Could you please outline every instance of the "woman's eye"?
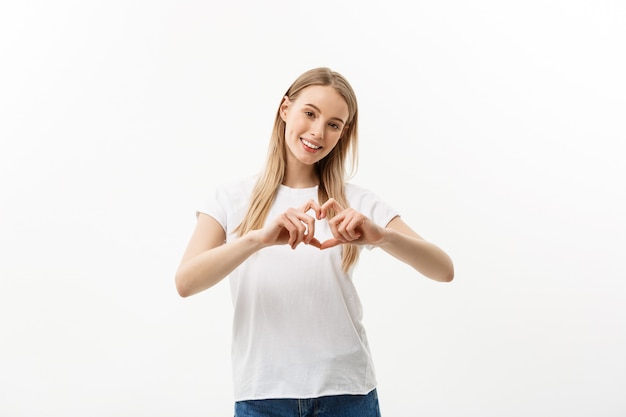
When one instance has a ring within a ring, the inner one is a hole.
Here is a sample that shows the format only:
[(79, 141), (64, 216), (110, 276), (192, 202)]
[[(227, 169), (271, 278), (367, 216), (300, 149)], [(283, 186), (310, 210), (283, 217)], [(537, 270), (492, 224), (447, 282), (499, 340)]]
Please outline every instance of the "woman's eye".
[(313, 117), (314, 116), (313, 112), (309, 111), (307, 111), (306, 110), (305, 115), (309, 117)]
[(330, 126), (334, 129), (336, 130), (340, 128), (339, 127), (338, 125), (334, 123), (330, 123), (329, 126)]

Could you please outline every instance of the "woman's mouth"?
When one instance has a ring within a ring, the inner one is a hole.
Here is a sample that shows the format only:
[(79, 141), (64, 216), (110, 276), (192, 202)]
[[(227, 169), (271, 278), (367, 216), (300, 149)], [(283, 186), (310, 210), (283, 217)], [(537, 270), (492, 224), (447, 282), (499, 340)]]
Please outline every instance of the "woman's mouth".
[(300, 138), (301, 142), (305, 145), (305, 147), (310, 149), (313, 150), (318, 150), (322, 148), (322, 146), (320, 146), (316, 145), (311, 142), (307, 141), (306, 139)]

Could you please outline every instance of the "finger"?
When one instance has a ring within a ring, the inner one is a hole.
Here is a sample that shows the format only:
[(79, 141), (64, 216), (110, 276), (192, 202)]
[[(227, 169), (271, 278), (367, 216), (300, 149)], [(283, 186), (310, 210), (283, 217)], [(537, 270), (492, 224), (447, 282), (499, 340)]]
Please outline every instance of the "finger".
[(337, 214), (343, 211), (344, 207), (340, 204), (333, 198), (331, 198), (325, 202), (321, 207), (321, 218), (325, 218), (327, 215), (329, 210), (332, 210)]
[[(298, 234), (297, 241), (293, 247), (302, 242), (309, 244), (314, 237), (315, 233), (315, 218), (301, 211), (295, 211), (291, 213), (298, 230)], [(313, 202), (314, 206), (318, 203)]]
[(322, 243), (320, 243), (318, 239), (312, 237), (308, 243), (308, 244), (317, 248), (322, 249)]
[[(314, 236), (315, 230), (315, 218), (299, 210), (292, 214), (299, 219), (300, 224), (303, 224), (305, 228), (304, 228), (302, 237), (302, 241), (307, 245)], [(306, 208), (306, 205), (301, 207), (301, 210)]]
[(319, 219), (320, 219), (321, 212), (321, 208), (317, 201), (316, 201), (312, 199), (308, 201), (299, 209), (306, 214), (309, 210), (313, 210), (315, 213), (315, 217)]
[(318, 247), (322, 250), (337, 246), (342, 244), (345, 243), (338, 239), (336, 239), (332, 238), (334, 239), (329, 239), (321, 243), (320, 247)]
[[(287, 244), (293, 247), (295, 241), (297, 236), (297, 229), (287, 214), (283, 213), (277, 220), (276, 225), (277, 229), (281, 228), (286, 231), (287, 235)], [(278, 239), (276, 243), (280, 243), (280, 239)]]
[(328, 221), (328, 225), (332, 234), (335, 239), (344, 239), (341, 232), (339, 231), (339, 227), (343, 219), (343, 215), (338, 215)]
[(290, 245), (294, 250), (297, 245), (303, 241), (306, 232), (306, 228), (299, 216), (295, 215), (291, 212), (286, 213), (286, 217), (289, 223), (289, 227), (287, 227), (290, 235), (289, 242)]
[(350, 222), (352, 217), (352, 213), (348, 210), (345, 210), (335, 216), (328, 222), (334, 237), (341, 240), (345, 243), (358, 238), (355, 234), (354, 230), (349, 228)]
[(340, 232), (349, 240), (355, 240), (361, 237), (360, 226), (362, 225), (363, 219), (356, 217), (346, 218), (339, 227)]
[(347, 227), (348, 222), (349, 221), (345, 220), (339, 223), (338, 223), (336, 228), (337, 232), (337, 236), (335, 237), (339, 237), (346, 242), (348, 242), (353, 240), (357, 237), (354, 237), (354, 230), (351, 229)]
[(303, 242), (306, 244), (310, 244), (312, 239), (314, 239), (315, 229), (315, 219), (309, 216), (304, 217), (306, 218), (300, 219), (300, 223), (302, 224), (304, 228), (301, 240)]

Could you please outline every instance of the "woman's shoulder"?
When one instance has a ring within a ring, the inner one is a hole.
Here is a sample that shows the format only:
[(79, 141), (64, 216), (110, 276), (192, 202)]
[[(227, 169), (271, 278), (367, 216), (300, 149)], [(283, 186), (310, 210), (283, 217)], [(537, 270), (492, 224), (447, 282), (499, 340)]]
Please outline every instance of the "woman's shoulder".
[(346, 181), (345, 186), (345, 190), (347, 198), (349, 199), (352, 197), (357, 197), (365, 195), (375, 195), (370, 189), (360, 185)]
[(215, 184), (214, 188), (222, 192), (229, 194), (235, 194), (242, 193), (249, 194), (253, 188), (256, 183), (258, 175), (249, 175), (251, 176), (242, 177), (220, 181)]
[(368, 206), (372, 204), (387, 204), (386, 199), (377, 192), (367, 187), (353, 183), (347, 182), (345, 185), (345, 189), (346, 197), (349, 203), (353, 207), (358, 207), (364, 205)]
[(378, 194), (368, 188), (358, 185), (350, 183), (346, 183), (345, 189), (348, 202), (351, 207), (361, 212), (373, 220), (378, 224), (382, 225), (386, 225), (391, 219), (399, 214), (387, 201)]
[(256, 182), (256, 176), (249, 176), (232, 179), (228, 179), (216, 182), (209, 188), (208, 195), (208, 200), (217, 202), (223, 206), (235, 206), (246, 205), (252, 193), (252, 191)]

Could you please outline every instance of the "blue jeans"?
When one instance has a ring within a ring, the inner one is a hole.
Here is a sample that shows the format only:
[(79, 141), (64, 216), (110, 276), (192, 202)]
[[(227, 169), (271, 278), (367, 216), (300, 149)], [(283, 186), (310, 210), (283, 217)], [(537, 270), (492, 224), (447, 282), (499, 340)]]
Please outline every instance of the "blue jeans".
[(241, 401), (235, 403), (235, 417), (380, 417), (378, 398), (376, 388), (367, 395), (340, 395), (328, 396), (310, 399), (276, 399)]

